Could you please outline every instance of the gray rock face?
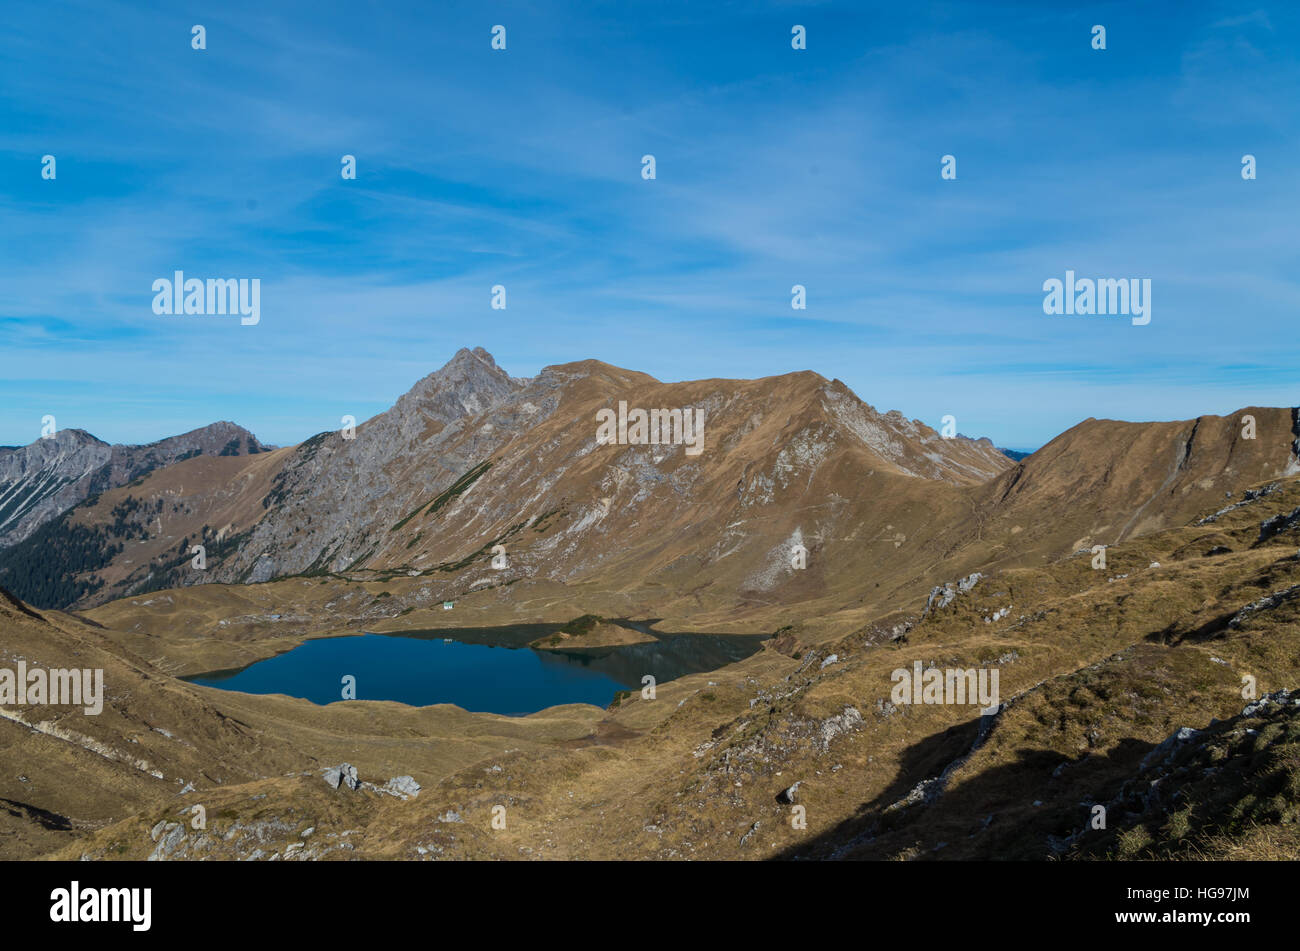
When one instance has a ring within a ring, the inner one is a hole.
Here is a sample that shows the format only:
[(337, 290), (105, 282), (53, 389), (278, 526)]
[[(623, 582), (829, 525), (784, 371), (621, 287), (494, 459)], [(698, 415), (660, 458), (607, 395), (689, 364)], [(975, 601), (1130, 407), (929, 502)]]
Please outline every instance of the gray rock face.
[[(267, 511), (238, 552), (207, 572), (206, 582), (260, 581), (317, 567), (339, 572), (377, 547), (394, 523), (410, 514), (411, 506), (433, 498), (489, 458), (514, 433), (546, 417), (559, 400), (545, 400), (555, 382), (515, 379), (498, 367), (485, 349), (461, 349), (445, 366), (422, 379), (389, 410), (361, 424), (349, 440), (337, 431), (322, 432), (299, 445), (278, 476), (265, 504)], [(466, 435), (471, 417), (478, 428)], [(311, 523), (312, 532), (301, 532), (301, 525)]]
[(929, 595), (922, 617), (929, 615), (932, 611), (944, 608), (954, 601), (959, 594), (968, 592), (973, 589), (983, 576), (978, 571), (958, 580), (955, 584), (951, 582), (933, 588)]
[(860, 711), (855, 707), (847, 705), (840, 714), (828, 718), (822, 722), (820, 729), (820, 746), (823, 751), (827, 750), (832, 740), (842, 734), (860, 728), (863, 723), (863, 718)]
[(1300, 703), (1300, 697), (1293, 699), (1291, 690), (1283, 689), (1272, 693), (1268, 694), (1245, 706), (1242, 711), (1242, 716), (1251, 717), (1265, 711), (1274, 704), (1283, 705), (1290, 703)]
[[(1272, 494), (1282, 488), (1282, 483), (1275, 482), (1257, 490), (1245, 490), (1242, 501), (1229, 505), (1208, 516), (1202, 518), (1195, 523), (1198, 525), (1203, 525), (1217, 521), (1223, 515), (1264, 497)], [(1227, 497), (1231, 497), (1231, 493), (1227, 493)]]
[(405, 799), (417, 797), (421, 789), (420, 785), (410, 775), (405, 775), (391, 778), (379, 791)]
[(0, 548), (12, 546), (26, 539), (42, 525), (98, 493), (124, 485), (153, 470), (196, 455), (241, 455), (269, 451), (251, 433), (236, 424), (224, 421), (146, 445), (110, 445), (80, 429), (64, 429), (47, 438), (39, 438), (28, 446), (0, 448)]
[(329, 768), (324, 771), (324, 779), (333, 789), (338, 789), (341, 784), (354, 791), (358, 789), (360, 785), (356, 768), (349, 763), (343, 763), (338, 766)]
[(155, 861), (164, 860), (169, 857), (186, 838), (186, 830), (184, 826), (178, 823), (167, 823), (161, 837), (156, 837), (156, 845), (146, 861)]
[(1259, 612), (1272, 610), (1283, 604), (1300, 596), (1300, 584), (1297, 584), (1263, 597), (1247, 605), (1238, 611), (1228, 622), (1228, 627), (1234, 629), (1238, 627), (1252, 615)]
[(1200, 731), (1187, 727), (1182, 727), (1148, 753), (1141, 762), (1140, 769), (1145, 769), (1154, 763), (1163, 762), (1173, 755), (1180, 745), (1200, 735)]
[(826, 407), (838, 423), (858, 438), (865, 446), (907, 474), (936, 479), (972, 479), (982, 482), (1011, 466), (1011, 461), (986, 438), (974, 439), (958, 434), (953, 438), (944, 438), (917, 420), (909, 420), (897, 409), (882, 413), (859, 399), (838, 380), (822, 390)]
[(1262, 522), (1257, 543), (1262, 542), (1276, 535), (1295, 527), (1300, 521), (1300, 506), (1289, 513), (1281, 513)]

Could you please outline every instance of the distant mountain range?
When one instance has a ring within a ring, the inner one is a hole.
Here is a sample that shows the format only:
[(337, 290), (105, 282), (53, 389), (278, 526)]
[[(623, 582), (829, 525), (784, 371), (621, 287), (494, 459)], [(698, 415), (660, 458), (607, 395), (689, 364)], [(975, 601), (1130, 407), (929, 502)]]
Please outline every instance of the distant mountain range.
[[(530, 380), (511, 377), (483, 350), (462, 350), (383, 413), (359, 426), (270, 451), (226, 423), (149, 447), (110, 447), (76, 432), (7, 453), (6, 499), (25, 498), (29, 532), (0, 552), (0, 640), (11, 663), (104, 670), (103, 715), (64, 705), (0, 707), (0, 738), (14, 765), (0, 779), (0, 856), (80, 859), (545, 858), (1293, 858), (1300, 850), (1293, 791), (1297, 786), (1300, 493), (1297, 410), (1261, 408), (1179, 422), (1135, 423), (1087, 419), (1017, 462), (985, 440), (954, 438), (862, 402), (842, 384), (807, 371), (763, 379), (668, 383), (592, 360), (547, 368)], [(321, 706), (292, 696), (215, 690), (179, 678), (244, 666), (314, 639), (364, 631), (416, 633), (560, 622), (599, 631), (602, 618), (630, 621), (613, 639), (692, 631), (765, 635), (762, 648), (731, 665), (661, 681), (657, 694), (621, 693), (606, 707), (571, 702), (520, 718), (362, 697)], [(940, 667), (1000, 674), (1000, 705), (898, 702), (896, 672)], [(687, 453), (685, 410), (704, 427), (700, 454)], [(489, 809), (509, 802), (510, 831), (489, 831)], [(181, 809), (204, 804), (209, 828), (191, 829)], [(668, 424), (668, 443), (646, 442), (649, 420)], [(1098, 804), (1108, 812), (1104, 830), (1090, 824)]]
[[(584, 607), (614, 616), (637, 606), (660, 617), (741, 619), (776, 604), (824, 614), (865, 609), (920, 589), (938, 572), (950, 577), (997, 565), (1030, 564), (1167, 526), (1247, 486), (1295, 469), (1295, 412), (1255, 407), (1230, 416), (1157, 424), (1087, 419), (1020, 462), (985, 439), (945, 438), (921, 422), (872, 408), (841, 383), (807, 371), (756, 380), (710, 380), (670, 383), (593, 360), (548, 367), (531, 379), (512, 378), (482, 349), (462, 350), (382, 413), (350, 431), (322, 432), (297, 446), (270, 451), (233, 423), (221, 423), (145, 447), (110, 447), (77, 430), (0, 454), (6, 550), (0, 552), (0, 584), (37, 607), (86, 607), (163, 588), (261, 582), (295, 575), (437, 579), (440, 599), (513, 584), (512, 601), (530, 590), (584, 592)], [(623, 408), (703, 412), (703, 452), (691, 456), (680, 446), (598, 441), (598, 414)], [(1256, 438), (1243, 438), (1242, 416), (1255, 416)], [(491, 566), (493, 551), (505, 553), (505, 570)], [(204, 568), (194, 567), (195, 545), (204, 546)], [(423, 606), (396, 593), (403, 608)]]
[(10, 546), (30, 536), (41, 525), (92, 496), (126, 484), (158, 469), (199, 455), (234, 456), (270, 451), (248, 431), (230, 422), (218, 422), (192, 431), (145, 445), (109, 445), (81, 429), (64, 429), (24, 447), (0, 447), (0, 547)]

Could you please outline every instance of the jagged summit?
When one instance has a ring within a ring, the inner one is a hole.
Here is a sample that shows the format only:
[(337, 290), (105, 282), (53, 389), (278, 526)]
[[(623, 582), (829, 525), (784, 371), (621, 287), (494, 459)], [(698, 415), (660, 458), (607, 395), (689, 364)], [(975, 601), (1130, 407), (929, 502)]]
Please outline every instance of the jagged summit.
[(520, 386), (529, 382), (529, 378), (512, 377), (499, 367), (492, 354), (480, 345), (473, 348), (461, 347), (445, 365), (431, 375), (453, 376), (458, 373), (469, 376), (485, 371), (494, 378), (502, 374)]
[(481, 347), (468, 348), (462, 347), (441, 367), (430, 375), (440, 374), (447, 375), (457, 372), (472, 372), (481, 367), (486, 370), (495, 372), (499, 369), (494, 357), (485, 349)]
[(421, 379), (397, 401), (391, 409), (366, 425), (374, 426), (380, 419), (397, 426), (405, 440), (413, 431), (410, 426), (401, 425), (400, 420), (424, 420), (443, 427), (465, 416), (483, 412), (518, 391), (526, 382), (512, 377), (499, 367), (490, 353), (481, 347), (472, 349), (462, 348), (444, 365)]
[(476, 360), (492, 368), (497, 366), (496, 362), (492, 355), (484, 348), (479, 345), (471, 349), (462, 347), (456, 353), (450, 361), (448, 361), (448, 365), (471, 358)]

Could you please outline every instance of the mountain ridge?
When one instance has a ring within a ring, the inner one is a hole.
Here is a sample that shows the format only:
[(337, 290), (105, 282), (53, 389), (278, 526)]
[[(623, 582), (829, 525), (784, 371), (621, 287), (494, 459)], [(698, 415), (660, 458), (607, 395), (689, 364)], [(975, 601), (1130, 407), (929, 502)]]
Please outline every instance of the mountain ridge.
[[(69, 571), (78, 579), (69, 602), (36, 606), (87, 608), (115, 598), (204, 584), (242, 585), (300, 576), (395, 579), (395, 606), (421, 617), (429, 599), (483, 597), (509, 584), (511, 600), (560, 591), (569, 617), (591, 611), (619, 617), (638, 606), (679, 626), (736, 623), (776, 608), (847, 621), (889, 601), (929, 589), (934, 571), (958, 578), (987, 565), (1027, 565), (1165, 527), (1243, 487), (1279, 475), (1294, 464), (1291, 409), (1247, 408), (1234, 415), (1155, 424), (1086, 419), (1021, 461), (1010, 460), (986, 438), (946, 437), (895, 410), (881, 413), (842, 383), (805, 370), (748, 381), (713, 379), (668, 383), (593, 359), (551, 365), (532, 377), (512, 378), (483, 348), (461, 348), (445, 365), (421, 378), (389, 408), (348, 432), (326, 431), (292, 447), (232, 460), (185, 460), (148, 474), (139, 485), (114, 489), (68, 513), (67, 531), (108, 533), (88, 555), (58, 563), (59, 537), (17, 555), (51, 560), (48, 572)], [(670, 445), (598, 445), (596, 413), (623, 402), (633, 407), (694, 407), (704, 414), (704, 454), (695, 458)], [(1257, 417), (1258, 438), (1241, 439), (1236, 424), (1247, 411)], [(15, 586), (12, 561), (0, 553), (0, 582)], [(189, 564), (195, 544), (204, 545), (207, 565), (199, 572)], [(488, 564), (497, 545), (508, 553), (506, 570)], [(577, 603), (596, 584), (600, 603)], [(807, 551), (804, 568), (792, 565), (798, 549)]]
[[(591, 360), (548, 366), (532, 378), (511, 378), (485, 350), (460, 349), (445, 366), (423, 377), (389, 409), (347, 432), (323, 432), (273, 457), (280, 466), (263, 486), (264, 467), (249, 462), (224, 475), (264, 494), (235, 520), (193, 494), (197, 482), (205, 498), (228, 490), (191, 477), (188, 488), (169, 472), (146, 480), (139, 491), (119, 489), (73, 514), (74, 523), (107, 524), (116, 506), (194, 516), (176, 528), (144, 529), (147, 518), (132, 516), (142, 547), (137, 556), (158, 560), (148, 573), (109, 570), (111, 558), (77, 570), (107, 578), (108, 587), (85, 595), (91, 599), (201, 581), (258, 582), (302, 572), (393, 568), (416, 572), (460, 562), (486, 545), (500, 544), (550, 514), (563, 533), (609, 537), (623, 519), (612, 506), (651, 507), (647, 520), (676, 525), (684, 515), (683, 504), (722, 510), (771, 506), (800, 470), (819, 470), (832, 455), (853, 468), (952, 484), (974, 484), (1010, 465), (987, 440), (941, 439), (934, 430), (897, 412), (880, 414), (845, 387), (808, 370), (752, 381), (704, 380), (666, 384), (642, 373)], [(596, 411), (624, 402), (649, 407), (693, 407), (704, 414), (707, 461), (702, 463), (666, 446), (595, 446)], [(549, 575), (570, 580), (592, 569), (601, 541), (588, 553), (553, 535), (537, 541), (562, 552)], [(211, 539), (221, 549), (201, 576), (183, 570), (189, 545)], [(664, 571), (678, 558), (669, 536), (647, 541)], [(236, 534), (241, 543), (232, 550), (224, 542)], [(439, 513), (439, 530), (429, 520), (430, 513)]]
[(26, 446), (0, 448), (0, 549), (24, 540), (45, 523), (100, 492), (126, 484), (156, 469), (196, 455), (251, 454), (275, 448), (263, 446), (251, 432), (229, 421), (220, 421), (146, 444), (110, 444), (84, 430), (73, 428), (59, 430)]

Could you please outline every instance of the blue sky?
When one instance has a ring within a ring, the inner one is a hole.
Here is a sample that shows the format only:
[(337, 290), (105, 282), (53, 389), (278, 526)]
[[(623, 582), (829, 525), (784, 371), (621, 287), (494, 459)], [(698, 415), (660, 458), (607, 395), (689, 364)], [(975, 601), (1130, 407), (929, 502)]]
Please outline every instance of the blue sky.
[[(1300, 10), (1294, 4), (1126, 3), (1070, 4), (586, 3), (69, 4), (10, 0), (0, 39), (0, 444), (33, 442), (45, 414), (114, 442), (144, 442), (227, 418), (280, 445), (378, 413), (462, 346), (484, 346), (515, 376), (589, 356), (670, 379), (763, 376), (808, 368), (845, 381), (867, 402), (939, 425), (951, 413), (961, 432), (1028, 449), (1089, 416), (1142, 420), (1185, 418), (1252, 405), (1300, 405), (1300, 252), (1297, 248)], [(1152, 321), (1044, 315), (1042, 282), (1070, 269), (1082, 276), (1152, 279)], [(190, 276), (260, 278), (262, 319), (155, 316), (151, 283), (181, 268)], [(791, 310), (791, 285), (807, 286), (808, 310)], [(357, 180), (339, 177), (341, 155), (357, 156)], [(957, 180), (940, 179), (942, 155), (957, 156)], [(207, 27), (207, 50), (191, 50), (191, 25)], [(807, 27), (807, 50), (791, 50), (791, 25)], [(507, 27), (507, 50), (490, 49), (492, 25)], [(490, 309), (492, 285), (507, 287), (507, 310)], [(1258, 180), (1242, 181), (1241, 156), (1257, 158)], [(657, 180), (640, 178), (644, 153), (656, 155)], [(1107, 50), (1091, 49), (1092, 25), (1107, 27)], [(57, 179), (41, 180), (42, 155), (57, 157)]]

